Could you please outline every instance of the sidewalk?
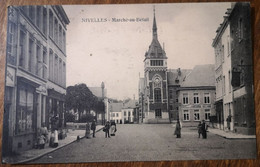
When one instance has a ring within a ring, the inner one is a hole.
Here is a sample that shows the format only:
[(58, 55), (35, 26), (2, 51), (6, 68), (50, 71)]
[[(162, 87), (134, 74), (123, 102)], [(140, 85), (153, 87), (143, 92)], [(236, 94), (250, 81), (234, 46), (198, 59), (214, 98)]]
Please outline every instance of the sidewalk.
[[(19, 164), (28, 162), (34, 160), (43, 156), (54, 151), (63, 147), (76, 141), (77, 140), (77, 136), (79, 136), (81, 139), (85, 137), (85, 130), (75, 130), (69, 129), (66, 138), (62, 140), (59, 140), (59, 144), (58, 147), (54, 148), (49, 147), (48, 143), (46, 144), (44, 149), (33, 149), (25, 151), (22, 151), (13, 156), (5, 157), (2, 158), (2, 163), (15, 164)], [(96, 132), (100, 131), (103, 127), (102, 125), (97, 125), (96, 130)]]
[(233, 132), (221, 130), (222, 129), (213, 128), (209, 128), (208, 130), (209, 132), (225, 138), (230, 139), (256, 139), (256, 135), (248, 135), (238, 134)]

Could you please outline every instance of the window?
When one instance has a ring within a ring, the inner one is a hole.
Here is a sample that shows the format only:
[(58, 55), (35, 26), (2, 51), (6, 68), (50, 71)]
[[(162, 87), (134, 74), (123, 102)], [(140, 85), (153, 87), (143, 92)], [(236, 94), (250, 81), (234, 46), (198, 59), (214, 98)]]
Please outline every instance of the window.
[(38, 5), (36, 9), (37, 9), (36, 13), (37, 11), (36, 25), (39, 27), (37, 28), (41, 28), (41, 22), (40, 24), (41, 18), (41, 7), (39, 6)]
[(120, 114), (116, 113), (116, 117), (119, 117), (119, 115)]
[(126, 116), (126, 111), (124, 111), (124, 116)]
[(151, 66), (163, 66), (163, 60), (151, 60), (150, 62)]
[(42, 73), (43, 71), (42, 76), (44, 79), (47, 79), (47, 58), (46, 51), (47, 53), (46, 48), (44, 48), (43, 51), (43, 65), (42, 63), (43, 67)]
[(230, 54), (230, 36), (228, 34), (227, 39), (227, 56), (231, 55)]
[(173, 90), (170, 89), (169, 92), (169, 98), (172, 99), (173, 99)]
[(58, 43), (58, 21), (55, 17), (54, 24), (54, 40), (57, 45)]
[(131, 115), (130, 110), (128, 113), (129, 118)]
[(15, 29), (15, 24), (10, 22), (8, 26), (8, 30), (7, 43), (7, 61), (9, 64), (16, 65), (16, 60), (13, 54), (14, 37)]
[(63, 59), (59, 58), (59, 63), (58, 76), (58, 82), (61, 86), (62, 82), (62, 60)]
[(63, 48), (62, 49), (65, 54), (66, 48), (66, 37), (64, 29), (63, 31), (63, 39), (62, 37), (63, 41)]
[(231, 73), (232, 72), (228, 71), (228, 83), (229, 81), (228, 85), (229, 87), (229, 92), (231, 92)]
[(226, 91), (225, 80), (225, 76), (223, 76), (223, 93), (224, 95)]
[(199, 110), (194, 110), (194, 119), (195, 121), (200, 120), (200, 114)]
[(35, 10), (34, 6), (29, 6), (29, 16), (33, 23), (35, 20)]
[(62, 84), (65, 88), (66, 86), (66, 65), (64, 61), (63, 64), (63, 84)]
[(210, 120), (210, 109), (205, 109), (205, 120), (208, 121)]
[(162, 114), (161, 109), (155, 109), (155, 118), (162, 118)]
[(54, 78), (53, 78), (55, 83), (58, 83), (58, 57), (55, 53), (55, 59), (54, 64), (55, 62), (54, 67)]
[(50, 37), (54, 38), (53, 37), (53, 20), (54, 22), (53, 18), (53, 14), (50, 10), (49, 15), (49, 33)]
[(40, 59), (41, 53), (40, 52), (41, 50), (39, 45), (37, 45), (36, 50), (37, 48), (36, 54), (37, 52), (36, 59), (36, 75), (39, 76), (41, 71), (41, 67), (42, 69), (41, 64), (41, 60), (40, 62), (41, 58)]
[(189, 115), (189, 111), (188, 110), (184, 110), (183, 113), (183, 120), (185, 121), (189, 121), (190, 120)]
[(178, 103), (178, 98), (176, 98), (176, 103)]
[(243, 38), (243, 21), (241, 17), (238, 22), (238, 35), (240, 42)]
[(43, 13), (43, 32), (46, 36), (47, 32), (47, 10), (44, 6)]
[(173, 106), (172, 103), (169, 107), (170, 110), (173, 110)]
[(49, 55), (49, 80), (53, 81), (53, 68), (54, 64), (52, 63), (54, 63), (53, 52), (54, 51), (50, 50)]
[(161, 89), (159, 88), (155, 88), (154, 90), (154, 94), (155, 102), (161, 102)]
[(60, 24), (59, 27), (59, 35), (58, 39), (59, 43), (58, 43), (61, 50), (62, 48), (63, 43), (62, 45), (63, 40), (62, 37), (63, 37), (62, 34), (62, 28)]
[(33, 89), (27, 86), (23, 87), (22, 85), (20, 88), (19, 86), (18, 105), (18, 109), (16, 115), (16, 133), (18, 134), (32, 132), (33, 130), (32, 124), (33, 120), (33, 108), (34, 102), (33, 104), (34, 98)]
[(183, 96), (183, 104), (188, 104), (188, 93), (184, 93)]
[(194, 98), (193, 96), (194, 102), (194, 104), (198, 104), (199, 102), (199, 94), (198, 93), (194, 93)]
[(204, 102), (205, 104), (209, 104), (210, 102), (210, 94), (208, 93), (204, 93)]
[(33, 64), (32, 59), (33, 61), (34, 48), (33, 47), (34, 43), (33, 39), (30, 38), (29, 41), (29, 52), (28, 63), (29, 71), (32, 72), (33, 70)]

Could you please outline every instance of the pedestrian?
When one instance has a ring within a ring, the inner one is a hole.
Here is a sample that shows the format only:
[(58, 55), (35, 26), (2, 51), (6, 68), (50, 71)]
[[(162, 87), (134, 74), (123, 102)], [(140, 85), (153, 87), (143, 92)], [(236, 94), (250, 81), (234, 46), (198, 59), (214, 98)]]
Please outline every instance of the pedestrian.
[(205, 124), (205, 120), (203, 120), (202, 123), (201, 127), (201, 131), (203, 139), (206, 139), (207, 137), (207, 129), (208, 127), (206, 123)]
[(174, 135), (176, 135), (176, 138), (181, 138), (181, 125), (179, 120), (178, 119), (176, 125)]
[(111, 121), (111, 136), (115, 136), (115, 133), (117, 130), (115, 121)]
[(86, 129), (85, 136), (86, 138), (90, 138), (90, 126), (88, 122), (86, 124)]
[(94, 119), (91, 124), (91, 129), (93, 132), (93, 138), (95, 138), (95, 133), (96, 127), (96, 123), (95, 119)]
[(107, 121), (104, 128), (105, 134), (105, 138), (108, 138), (106, 137), (110, 138), (109, 132), (110, 128), (110, 123), (111, 122)]
[(199, 139), (202, 132), (201, 127), (202, 129), (202, 126), (201, 121), (200, 121), (197, 127), (198, 129), (198, 137)]

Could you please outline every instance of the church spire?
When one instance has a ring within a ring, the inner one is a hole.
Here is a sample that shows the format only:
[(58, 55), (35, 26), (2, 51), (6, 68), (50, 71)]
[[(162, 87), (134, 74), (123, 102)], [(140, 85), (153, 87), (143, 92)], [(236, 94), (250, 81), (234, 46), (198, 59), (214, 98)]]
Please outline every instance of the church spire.
[(155, 14), (155, 6), (153, 10), (154, 11), (154, 15), (153, 26), (153, 39), (157, 39), (157, 28)]

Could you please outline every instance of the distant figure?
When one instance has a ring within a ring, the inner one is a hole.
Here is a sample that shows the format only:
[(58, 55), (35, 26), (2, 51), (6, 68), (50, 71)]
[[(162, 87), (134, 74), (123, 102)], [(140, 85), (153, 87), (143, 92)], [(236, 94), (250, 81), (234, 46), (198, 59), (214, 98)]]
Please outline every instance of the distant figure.
[(227, 121), (227, 125), (229, 131), (230, 129), (231, 117), (231, 115), (229, 115), (226, 120)]
[(106, 139), (107, 137), (110, 138), (109, 132), (110, 128), (110, 123), (111, 122), (107, 121), (104, 128), (105, 134)]
[(201, 130), (203, 139), (206, 139), (207, 137), (207, 129), (208, 127), (206, 123), (205, 124), (205, 120), (203, 120), (202, 123)]
[(90, 126), (88, 122), (86, 124), (86, 129), (85, 136), (86, 138), (90, 138)]
[(202, 126), (201, 121), (200, 121), (197, 127), (198, 129), (198, 138), (200, 138), (201, 133), (202, 135), (202, 129), (201, 131)]
[(96, 123), (95, 119), (94, 119), (91, 124), (91, 129), (93, 132), (93, 138), (95, 138), (95, 133), (96, 127)]
[(80, 140), (80, 136), (78, 134), (76, 141), (79, 142)]
[(176, 138), (181, 138), (181, 125), (179, 120), (178, 119), (176, 125), (174, 135), (176, 135)]
[(111, 136), (115, 136), (115, 135), (116, 130), (117, 132), (116, 125), (115, 121), (111, 121)]

